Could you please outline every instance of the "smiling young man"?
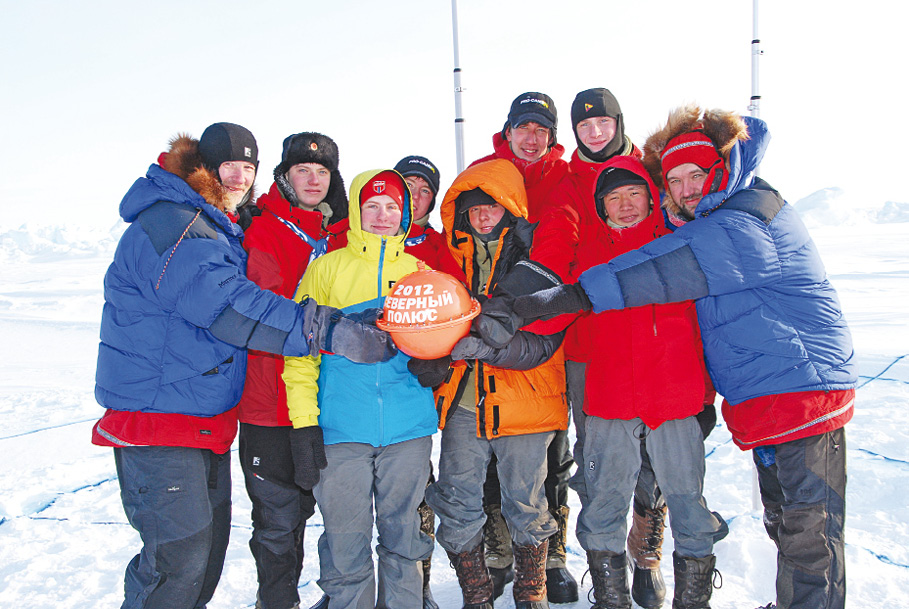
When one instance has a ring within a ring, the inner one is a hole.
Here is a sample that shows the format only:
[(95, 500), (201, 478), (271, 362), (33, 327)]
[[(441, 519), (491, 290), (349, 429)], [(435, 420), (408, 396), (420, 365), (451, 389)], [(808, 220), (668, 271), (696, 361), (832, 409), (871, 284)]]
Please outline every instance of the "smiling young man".
[[(256, 563), (259, 584), (257, 595), (261, 609), (288, 609), (300, 601), (297, 588), (303, 562), (303, 537), (307, 520), (314, 513), (315, 501), (312, 491), (296, 485), (289, 435), (291, 428), (283, 380), (284, 358), (280, 355), (253, 350), (248, 353), (247, 377), (239, 405), (241, 466), (252, 505), (253, 531), (249, 546)], [(260, 287), (291, 299), (299, 282), (310, 262), (326, 253), (331, 230), (348, 212), (343, 180), (339, 172), (339, 154), (337, 146), (331, 138), (314, 131), (289, 135), (283, 142), (281, 161), (274, 169), (274, 182), (268, 192), (257, 200), (242, 244), (248, 253), (247, 276)]]
[(546, 206), (550, 193), (568, 171), (568, 163), (562, 159), (564, 147), (557, 143), (557, 110), (551, 97), (541, 92), (528, 92), (520, 95), (513, 101), (504, 128), (493, 136), (494, 152), (474, 162), (473, 164), (498, 158), (509, 160), (521, 171), (527, 192), (528, 204), (528, 220), (536, 223)]

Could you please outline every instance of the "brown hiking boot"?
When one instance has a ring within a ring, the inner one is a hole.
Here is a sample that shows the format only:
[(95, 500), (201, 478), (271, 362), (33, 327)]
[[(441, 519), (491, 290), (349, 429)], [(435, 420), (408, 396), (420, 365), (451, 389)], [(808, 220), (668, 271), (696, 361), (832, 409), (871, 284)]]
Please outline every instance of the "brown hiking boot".
[(628, 554), (632, 561), (634, 569), (631, 591), (632, 597), (637, 604), (646, 609), (662, 607), (666, 592), (665, 584), (660, 569), (665, 517), (667, 509), (665, 505), (657, 509), (647, 509), (634, 500), (632, 524), (627, 540)]
[(459, 584), (461, 588), (464, 602), (464, 609), (493, 609), (492, 598), (493, 588), (491, 579), (485, 562), (483, 540), (473, 548), (458, 554), (448, 552), (449, 559), (456, 572)]
[(556, 510), (551, 510), (551, 514), (556, 520), (558, 527), (557, 533), (548, 539), (548, 552), (546, 562), (547, 596), (550, 603), (573, 603), (578, 601), (578, 584), (567, 568), (566, 559), (566, 550), (568, 529), (569, 511), (569, 506), (561, 506)]
[[(422, 561), (423, 583), (422, 596), (423, 594), (423, 609), (439, 609), (438, 605), (435, 601), (432, 595), (430, 585), (431, 559), (431, 555)], [(418, 511), (421, 521), (420, 530), (434, 540), (435, 538), (434, 530), (435, 520), (435, 514), (431, 507), (423, 501), (418, 507)]]
[(490, 505), (483, 507), (487, 517), (484, 527), (483, 533), (486, 550), (486, 561), (494, 586), (493, 598), (497, 598), (502, 595), (506, 584), (512, 582), (514, 578), (513, 563), (512, 540), (502, 513), (500, 505)]
[(548, 544), (548, 540), (544, 540), (539, 546), (530, 545), (518, 546), (513, 547), (515, 577), (513, 591), (516, 609), (548, 609), (548, 603), (546, 597), (546, 575), (545, 570)]

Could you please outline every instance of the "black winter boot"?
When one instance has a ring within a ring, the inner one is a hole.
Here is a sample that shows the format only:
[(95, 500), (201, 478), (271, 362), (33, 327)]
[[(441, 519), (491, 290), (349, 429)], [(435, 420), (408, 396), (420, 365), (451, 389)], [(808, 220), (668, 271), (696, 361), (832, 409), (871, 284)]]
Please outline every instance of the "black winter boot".
[(329, 609), (329, 604), (330, 598), (327, 594), (323, 594), (323, 595), (315, 604), (310, 607), (310, 609)]
[(493, 609), (493, 586), (485, 560), (483, 543), (482, 539), (474, 548), (457, 554), (448, 551), (449, 559), (456, 572), (459, 584), (461, 588), (464, 604), (462, 609)]
[(514, 580), (512, 540), (502, 513), (500, 505), (491, 505), (483, 507), (487, 517), (483, 532), (486, 549), (486, 561), (493, 584), (493, 599), (501, 596), (506, 585)]
[(515, 577), (513, 591), (516, 609), (548, 609), (545, 568), (547, 557), (548, 542), (545, 540), (537, 546), (529, 545), (513, 547)]
[(627, 577), (628, 566), (626, 553), (618, 553), (605, 551), (587, 551), (589, 571), (593, 582), (594, 604), (591, 609), (631, 609), (631, 600)]
[(634, 567), (631, 591), (633, 600), (641, 607), (649, 609), (662, 607), (666, 592), (665, 584), (660, 570), (665, 516), (667, 509), (665, 505), (660, 509), (647, 509), (635, 499), (633, 503), (633, 516), (627, 542), (628, 552)]
[(578, 584), (567, 568), (566, 559), (566, 552), (568, 525), (569, 506), (561, 506), (556, 510), (550, 512), (558, 523), (558, 530), (556, 534), (549, 538), (549, 547), (546, 565), (546, 577), (547, 597), (550, 603), (573, 603), (578, 601)]
[(684, 557), (673, 551), (673, 562), (675, 581), (675, 588), (672, 609), (710, 609), (709, 601), (714, 587), (721, 587), (722, 581), (716, 586), (713, 581), (714, 573), (719, 574), (715, 569), (716, 558), (713, 554), (703, 558)]

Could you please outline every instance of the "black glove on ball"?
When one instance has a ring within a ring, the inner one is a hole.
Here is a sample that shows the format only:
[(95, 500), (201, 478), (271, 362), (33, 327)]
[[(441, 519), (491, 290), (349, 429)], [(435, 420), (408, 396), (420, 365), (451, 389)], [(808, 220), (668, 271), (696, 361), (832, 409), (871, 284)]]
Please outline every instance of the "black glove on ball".
[(410, 372), (416, 376), (421, 386), (433, 388), (443, 383), (447, 379), (448, 373), (452, 359), (450, 356), (444, 356), (439, 358), (428, 360), (413, 358), (409, 360), (407, 365)]

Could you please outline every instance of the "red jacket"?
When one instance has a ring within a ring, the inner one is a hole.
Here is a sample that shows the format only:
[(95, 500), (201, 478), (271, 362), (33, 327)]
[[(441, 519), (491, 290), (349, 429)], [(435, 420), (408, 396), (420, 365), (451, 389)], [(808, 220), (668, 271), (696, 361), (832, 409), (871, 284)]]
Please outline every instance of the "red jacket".
[[(628, 420), (639, 416), (651, 430), (666, 421), (695, 415), (702, 410), (705, 400), (712, 402), (713, 392), (707, 381), (697, 316), (694, 301), (653, 305), (581, 315), (572, 326), (574, 355), (587, 362), (584, 412), (591, 416)], [(659, 194), (640, 161), (631, 157), (615, 157), (599, 168), (614, 166), (633, 171), (647, 181), (655, 207), (647, 218), (634, 226), (622, 229), (610, 228), (597, 212), (593, 195), (595, 180), (588, 179), (589, 189), (578, 211), (577, 238), (574, 258), (568, 269), (568, 280), (574, 283), (583, 271), (643, 245), (669, 232), (665, 227), (659, 207)], [(563, 236), (561, 247), (570, 246)]]
[[(325, 240), (321, 245), (327, 251), (328, 232), (322, 229), (322, 212), (292, 206), (281, 194), (275, 183), (256, 203), (262, 213), (254, 218), (245, 233), (244, 246), (248, 254), (247, 276), (259, 286), (288, 298), (293, 298), (300, 280), (313, 255), (313, 246), (283, 222), (289, 223), (307, 235), (312, 241)], [(281, 376), (284, 369), (284, 356), (249, 350), (246, 381), (239, 405), (239, 422), (272, 427), (290, 425), (285, 387)]]
[(565, 149), (559, 144), (553, 145), (543, 158), (536, 161), (530, 162), (516, 157), (511, 149), (510, 144), (499, 131), (493, 137), (494, 153), (474, 161), (471, 165), (499, 158), (511, 161), (519, 170), (523, 177), (528, 201), (527, 220), (533, 223), (538, 221), (550, 203), (550, 196), (557, 185), (569, 173), (569, 164), (562, 159)]

